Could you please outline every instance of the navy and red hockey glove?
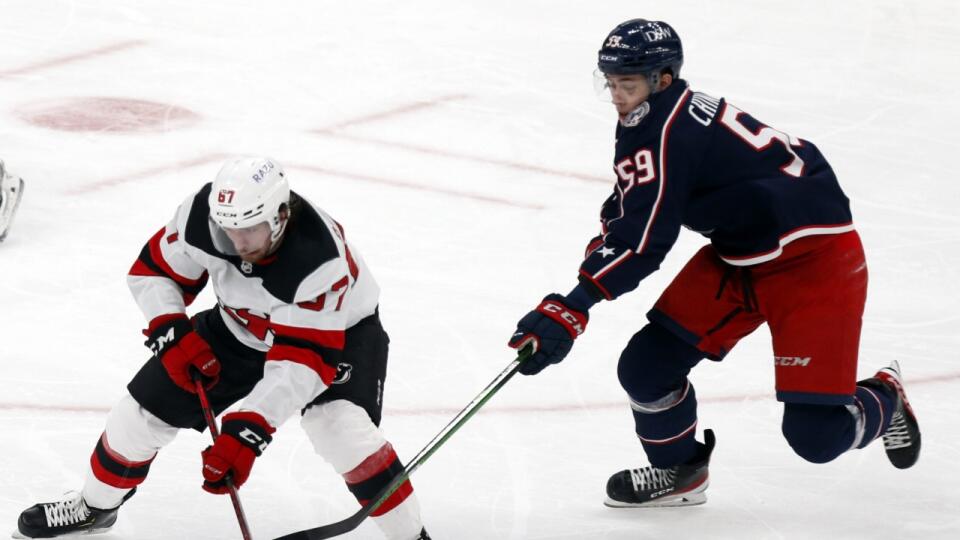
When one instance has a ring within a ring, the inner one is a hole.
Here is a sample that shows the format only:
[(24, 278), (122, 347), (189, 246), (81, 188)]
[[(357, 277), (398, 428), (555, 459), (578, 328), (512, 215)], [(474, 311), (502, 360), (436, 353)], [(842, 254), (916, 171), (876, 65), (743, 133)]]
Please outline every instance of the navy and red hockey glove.
[(272, 440), (272, 434), (276, 431), (260, 414), (250, 411), (241, 411), (227, 414), (223, 418), (221, 433), (212, 446), (208, 446), (202, 453), (203, 468), (202, 472), (204, 480), (202, 487), (206, 491), (216, 494), (224, 494), (228, 492), (226, 478), (228, 473), (237, 489), (247, 480), (256, 457), (260, 456)]
[(585, 331), (589, 316), (587, 312), (569, 305), (569, 300), (562, 295), (554, 293), (546, 296), (538, 307), (523, 317), (518, 323), (517, 328), (508, 345), (517, 350), (532, 344), (533, 354), (519, 366), (519, 372), (525, 375), (532, 375), (538, 373), (548, 365), (560, 362), (570, 352), (574, 339)]
[(221, 366), (207, 343), (194, 329), (189, 319), (182, 313), (158, 317), (151, 322), (150, 327), (143, 332), (148, 338), (145, 344), (158, 357), (173, 382), (183, 389), (192, 393), (196, 392), (191, 376), (191, 369), (198, 370), (203, 377), (205, 388), (210, 388), (218, 381)]

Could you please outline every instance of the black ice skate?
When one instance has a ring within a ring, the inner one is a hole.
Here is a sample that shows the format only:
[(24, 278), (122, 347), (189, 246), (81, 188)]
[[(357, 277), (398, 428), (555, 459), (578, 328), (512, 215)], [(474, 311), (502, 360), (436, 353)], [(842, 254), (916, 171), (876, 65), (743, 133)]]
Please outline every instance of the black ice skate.
[(706, 429), (704, 433), (705, 443), (697, 443), (698, 449), (696, 457), (688, 463), (669, 468), (656, 468), (651, 466), (621, 471), (613, 475), (607, 482), (607, 498), (604, 504), (611, 507), (663, 507), (684, 506), (702, 504), (706, 502), (705, 491), (708, 485), (708, 469), (709, 459), (715, 445), (715, 438), (712, 430)]
[(921, 446), (921, 437), (917, 420), (903, 388), (902, 379), (898, 362), (894, 361), (891, 365), (878, 371), (873, 378), (859, 382), (860, 385), (883, 390), (895, 399), (895, 407), (889, 427), (882, 437), (887, 456), (891, 463), (899, 469), (905, 469), (914, 465), (918, 459)]
[[(59, 501), (37, 504), (23, 511), (18, 519), (18, 530), (13, 534), (13, 538), (51, 538), (69, 535), (99, 534), (107, 532), (116, 521), (119, 507), (107, 510), (89, 507), (79, 492), (69, 492)], [(123, 498), (125, 502), (136, 490), (134, 489)]]

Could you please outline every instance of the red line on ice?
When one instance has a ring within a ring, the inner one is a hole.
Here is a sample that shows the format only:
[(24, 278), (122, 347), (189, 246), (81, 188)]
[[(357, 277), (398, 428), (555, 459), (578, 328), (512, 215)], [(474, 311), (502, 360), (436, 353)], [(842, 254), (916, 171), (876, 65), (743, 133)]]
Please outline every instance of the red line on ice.
[(113, 44), (82, 52), (50, 59), (20, 67), (8, 70), (0, 71), (0, 79), (7, 78), (67, 64), (132, 48), (138, 47), (143, 45), (147, 42), (140, 40), (131, 40)]
[[(287, 169), (301, 169), (332, 176), (408, 189), (412, 189), (507, 206), (540, 210), (544, 206), (484, 195), (419, 184), (406, 181), (338, 170), (304, 164), (288, 164)], [(81, 195), (117, 186), (174, 170), (197, 166), (223, 159), (227, 155), (217, 153), (204, 155), (119, 176), (109, 177), (96, 182), (77, 186), (65, 191), (66, 195)]]
[(531, 172), (591, 182), (611, 183), (611, 179), (591, 175), (556, 169), (509, 160), (493, 158), (402, 142), (385, 140), (372, 137), (346, 134), (341, 131), (345, 128), (384, 119), (437, 106), (447, 102), (464, 99), (468, 96), (458, 94), (445, 96), (429, 100), (423, 100), (384, 111), (342, 121), (323, 128), (311, 130), (312, 133), (354, 142), (390, 147), (420, 153), (480, 163)]
[(365, 174), (355, 173), (304, 164), (290, 164), (287, 168), (293, 169), (297, 168), (307, 170), (326, 175), (397, 187), (435, 193), (485, 202), (515, 207), (540, 210), (545, 206), (509, 200), (480, 194), (465, 192), (415, 183), (406, 181), (373, 176)]
[(549, 168), (531, 164), (458, 152), (403, 142), (383, 140), (372, 137), (352, 135), (336, 132), (316, 131), (315, 133), (350, 141), (395, 148), (426, 154), (497, 166), (548, 175), (569, 178), (577, 180), (598, 183), (612, 184), (612, 180), (608, 178)]
[(370, 114), (355, 118), (341, 121), (321, 129), (311, 131), (315, 133), (326, 133), (348, 127), (381, 120), (392, 117), (436, 106), (442, 103), (458, 100), (466, 99), (467, 95), (457, 94), (452, 95), (442, 96), (428, 100), (423, 100), (396, 107), (388, 110)]
[[(623, 400), (580, 405), (576, 404), (564, 405), (530, 405), (492, 406), (480, 410), (477, 414), (510, 414), (540, 412), (582, 412), (607, 409), (630, 409), (625, 396)], [(111, 407), (88, 405), (47, 405), (24, 403), (0, 403), (0, 411), (16, 411), (66, 413), (108, 413)], [(462, 411), (462, 406), (455, 407), (437, 407), (406, 409), (388, 409), (384, 412), (386, 416), (454, 415)], [(774, 399), (773, 393), (757, 393), (722, 396), (697, 396), (700, 403), (725, 403), (747, 401), (762, 399)], [(960, 379), (960, 372), (911, 379), (907, 380), (907, 387), (948, 382)]]
[(226, 154), (208, 154), (164, 165), (157, 166), (132, 173), (119, 176), (109, 177), (93, 183), (82, 185), (66, 190), (65, 193), (69, 195), (77, 195), (89, 193), (124, 184), (133, 181), (164, 173), (169, 171), (201, 165), (224, 158)]

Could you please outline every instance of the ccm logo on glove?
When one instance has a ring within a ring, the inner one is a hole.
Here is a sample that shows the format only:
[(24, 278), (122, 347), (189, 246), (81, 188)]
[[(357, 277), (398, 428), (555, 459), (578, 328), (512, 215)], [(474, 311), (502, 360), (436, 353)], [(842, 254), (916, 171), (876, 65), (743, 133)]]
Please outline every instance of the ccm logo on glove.
[[(583, 333), (585, 328), (586, 320), (580, 318), (562, 304), (546, 301), (540, 306), (540, 310), (553, 319), (563, 324), (573, 338), (577, 337)], [(579, 312), (577, 314), (583, 317)]]
[(185, 314), (172, 314), (159, 317), (150, 322), (150, 327), (143, 332), (148, 338), (145, 344), (161, 362), (173, 382), (186, 391), (193, 393), (195, 389), (190, 370), (198, 370), (204, 379), (204, 386), (209, 389), (219, 380), (220, 364), (207, 343), (194, 329), (190, 321)]
[(221, 433), (212, 446), (207, 447), (202, 453), (203, 469), (203, 489), (214, 494), (228, 493), (227, 480), (228, 473), (236, 488), (242, 486), (249, 476), (256, 457), (260, 456), (272, 440), (272, 434), (275, 430), (260, 414), (250, 411), (242, 411), (227, 414), (223, 418)]
[(575, 339), (584, 332), (588, 321), (587, 310), (579, 310), (569, 305), (566, 298), (558, 294), (550, 294), (545, 297), (537, 308), (527, 314), (518, 322), (516, 330), (508, 344), (511, 348), (520, 349), (531, 345), (531, 355), (519, 366), (519, 373), (526, 375), (537, 374), (548, 365), (560, 362), (569, 352)]

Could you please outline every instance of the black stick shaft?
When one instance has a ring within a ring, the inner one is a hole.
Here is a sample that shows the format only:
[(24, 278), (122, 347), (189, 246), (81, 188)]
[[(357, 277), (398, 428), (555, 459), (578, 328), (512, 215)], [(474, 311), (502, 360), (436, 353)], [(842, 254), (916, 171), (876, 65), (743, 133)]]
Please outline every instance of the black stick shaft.
[(359, 511), (345, 519), (331, 524), (292, 533), (275, 539), (276, 540), (323, 540), (343, 534), (356, 528), (395, 491), (442, 445), (515, 375), (521, 364), (530, 354), (530, 349), (524, 349), (515, 360), (511, 363), (492, 381), (410, 461), (402, 471), (365, 506)]

